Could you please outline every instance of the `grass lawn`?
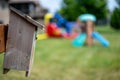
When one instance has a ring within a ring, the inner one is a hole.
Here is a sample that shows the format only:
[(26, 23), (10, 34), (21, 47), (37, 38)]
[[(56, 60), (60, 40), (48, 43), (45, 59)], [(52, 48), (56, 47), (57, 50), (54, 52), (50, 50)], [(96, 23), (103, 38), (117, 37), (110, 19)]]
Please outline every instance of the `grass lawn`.
[(96, 30), (97, 31), (101, 33), (104, 37), (110, 41), (110, 47), (106, 48), (102, 46), (96, 40), (92, 47), (83, 46), (83, 47), (76, 48), (71, 45), (71, 40), (63, 39), (49, 39), (38, 41), (37, 40), (36, 46), (36, 50), (34, 59), (34, 63), (32, 69), (30, 77), (27, 78), (23, 75), (25, 75), (25, 72), (18, 71), (14, 70), (11, 70), (7, 75), (3, 75), (2, 73), (3, 55), (4, 54), (0, 54), (0, 80), (120, 80), (120, 31), (115, 31), (113, 30), (109, 27), (97, 27)]

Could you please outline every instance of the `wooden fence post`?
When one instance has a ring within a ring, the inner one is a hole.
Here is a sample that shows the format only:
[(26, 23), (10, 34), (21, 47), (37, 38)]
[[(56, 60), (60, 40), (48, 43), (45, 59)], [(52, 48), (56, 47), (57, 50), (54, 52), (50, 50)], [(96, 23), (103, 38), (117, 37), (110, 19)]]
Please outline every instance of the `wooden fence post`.
[(7, 27), (8, 29), (7, 25), (1, 24), (0, 25), (0, 53), (6, 52), (5, 51), (6, 41), (7, 39), (6, 40), (7, 36)]

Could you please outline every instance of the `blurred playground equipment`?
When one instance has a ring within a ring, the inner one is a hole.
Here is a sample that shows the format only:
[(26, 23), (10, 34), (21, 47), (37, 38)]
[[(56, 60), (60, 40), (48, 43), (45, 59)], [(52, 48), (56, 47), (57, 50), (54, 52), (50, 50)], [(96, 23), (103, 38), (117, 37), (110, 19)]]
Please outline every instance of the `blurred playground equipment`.
[(62, 30), (61, 32), (60, 27), (59, 29), (55, 23), (54, 24), (54, 19), (51, 18), (49, 22), (46, 26), (46, 31), (49, 37), (62, 37)]
[[(44, 21), (46, 28), (45, 26), (46, 30), (46, 33), (44, 34), (38, 34), (37, 38), (38, 36), (37, 40), (45, 39), (49, 37), (64, 38), (69, 39), (73, 39), (79, 34), (75, 33), (71, 33), (72, 28), (75, 24), (75, 22), (67, 22), (67, 20), (63, 18), (60, 14), (57, 13), (54, 15), (50, 13), (47, 13), (44, 17)], [(63, 30), (62, 28), (63, 26)]]
[(89, 46), (91, 46), (93, 43), (93, 38), (99, 41), (104, 47), (108, 47), (109, 46), (109, 42), (97, 32), (94, 32), (94, 22), (96, 21), (96, 17), (94, 15), (90, 14), (82, 14), (84, 15), (80, 15), (78, 18), (79, 22), (78, 23), (81, 29), (81, 34), (79, 34), (79, 36), (74, 39), (73, 42), (73, 46), (79, 47), (77, 46), (83, 46), (83, 43), (84, 45), (86, 40), (86, 44)]
[(93, 32), (92, 35), (92, 37), (100, 42), (103, 46), (108, 47), (109, 46), (109, 42), (101, 35), (97, 32)]
[(46, 14), (45, 14), (44, 19), (44, 23), (46, 26), (49, 22), (52, 17), (53, 19), (53, 14), (49, 13), (48, 13)]
[[(57, 13), (54, 14), (56, 15), (53, 15), (49, 13), (45, 15), (44, 19), (46, 26), (46, 32), (48, 37), (58, 37), (56, 38), (60, 37), (59, 38), (61, 37), (69, 39), (74, 39), (72, 43), (72, 45), (77, 47), (79, 46), (83, 46), (85, 44), (89, 46), (91, 46), (92, 45), (94, 40), (93, 39), (93, 38), (99, 41), (104, 47), (108, 47), (109, 46), (109, 42), (103, 37), (101, 37), (103, 36), (99, 34), (101, 33), (94, 32), (94, 24), (96, 20), (96, 17), (94, 15), (90, 14), (83, 14), (78, 17), (78, 21), (76, 22), (69, 22), (59, 14)], [(76, 33), (71, 30), (76, 26), (77, 25), (79, 29), (80, 27), (80, 32)], [(61, 28), (63, 28), (63, 32), (62, 30)], [(41, 38), (42, 40), (42, 35)], [(45, 35), (44, 36), (45, 38)]]
[(49, 36), (45, 33), (41, 34), (38, 34), (37, 36), (37, 40), (41, 40), (49, 38), (47, 37)]
[(86, 33), (82, 33), (76, 37), (73, 42), (72, 41), (73, 46), (78, 47), (82, 47), (84, 44), (87, 36)]
[(72, 29), (72, 28), (75, 24), (75, 22), (69, 22), (59, 14), (57, 13), (55, 13), (54, 18), (57, 19), (56, 23), (58, 27), (63, 27), (69, 35), (70, 33), (71, 35)]
[(94, 15), (90, 14), (84, 14), (82, 15), (81, 15), (78, 17), (80, 21), (83, 21), (81, 22), (85, 21), (85, 22), (90, 20), (91, 21), (95, 22), (96, 21), (96, 17)]

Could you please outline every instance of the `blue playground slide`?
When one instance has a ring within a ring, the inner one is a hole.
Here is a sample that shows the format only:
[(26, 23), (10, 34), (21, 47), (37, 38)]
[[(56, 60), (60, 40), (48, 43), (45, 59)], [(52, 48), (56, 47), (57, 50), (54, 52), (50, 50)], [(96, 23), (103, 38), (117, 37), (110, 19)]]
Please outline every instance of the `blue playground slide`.
[(110, 41), (107, 41), (103, 36), (102, 38), (102, 34), (101, 36), (98, 32), (93, 32), (92, 35), (92, 37), (100, 42), (104, 47), (108, 47), (110, 45), (109, 42)]
[(76, 23), (74, 22), (69, 22), (59, 14), (57, 13), (55, 13), (54, 18), (57, 19), (57, 23), (56, 23), (58, 27), (64, 27), (67, 33), (70, 34), (71, 34), (73, 25)]
[(82, 47), (84, 45), (87, 35), (85, 33), (81, 33), (80, 35), (73, 40), (72, 45), (76, 47)]

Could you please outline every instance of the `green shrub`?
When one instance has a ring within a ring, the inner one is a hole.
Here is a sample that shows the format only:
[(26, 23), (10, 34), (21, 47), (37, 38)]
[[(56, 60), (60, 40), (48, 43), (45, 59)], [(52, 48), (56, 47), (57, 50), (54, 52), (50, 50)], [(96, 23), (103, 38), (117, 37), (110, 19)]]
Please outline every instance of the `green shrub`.
[(111, 27), (117, 30), (120, 30), (120, 9), (118, 8), (116, 8), (113, 13), (111, 17), (111, 22), (110, 23)]

